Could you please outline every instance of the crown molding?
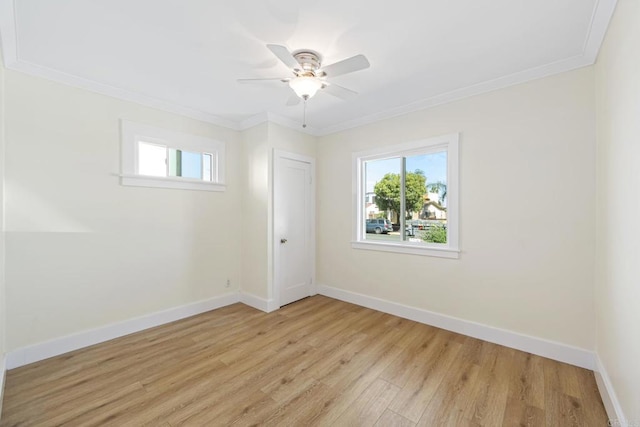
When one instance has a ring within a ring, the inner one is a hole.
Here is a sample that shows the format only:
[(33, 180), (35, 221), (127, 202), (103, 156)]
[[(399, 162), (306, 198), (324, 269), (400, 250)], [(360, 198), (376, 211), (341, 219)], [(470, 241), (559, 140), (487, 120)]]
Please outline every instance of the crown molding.
[(533, 68), (512, 74), (433, 96), (401, 106), (351, 120), (322, 129), (320, 136), (327, 135), (377, 122), (399, 116), (423, 110), (500, 89), (561, 73), (594, 64), (585, 59), (583, 54), (553, 63)]
[(592, 65), (596, 62), (598, 54), (616, 6), (618, 0), (596, 0), (587, 35), (584, 42), (582, 54), (569, 58), (526, 70), (427, 98), (402, 106), (341, 123), (321, 129), (319, 136), (327, 135), (425, 109), (511, 86)]
[(239, 126), (236, 122), (222, 118), (212, 114), (159, 99), (136, 92), (123, 89), (91, 80), (85, 79), (81, 77), (38, 65), (22, 60), (11, 63), (5, 63), (7, 69), (16, 71), (33, 76), (38, 77), (107, 96), (168, 112), (205, 122), (222, 127), (234, 130), (240, 130)]
[(593, 12), (589, 30), (583, 47), (583, 56), (592, 64), (596, 62), (599, 51), (603, 42), (611, 19), (615, 10), (617, 0), (597, 0)]
[(0, 40), (2, 44), (2, 51), (5, 68), (9, 64), (17, 62), (17, 37), (15, 13), (14, 0), (0, 0)]
[(248, 118), (244, 120), (240, 123), (240, 128), (242, 131), (247, 130), (253, 127), (269, 121), (269, 114), (266, 112), (262, 112)]
[(7, 69), (46, 79), (71, 86), (87, 90), (104, 95), (165, 111), (234, 130), (240, 130), (239, 124), (233, 121), (224, 119), (216, 115), (155, 98), (138, 92), (126, 90), (39, 65), (23, 60), (19, 58), (17, 23), (16, 17), (15, 0), (0, 0), (0, 34), (4, 64)]
[(618, 0), (596, 0), (588, 33), (585, 39), (582, 54), (566, 59), (476, 84), (463, 88), (429, 97), (415, 102), (323, 128), (301, 127), (300, 122), (266, 111), (239, 122), (222, 118), (213, 114), (159, 99), (136, 92), (122, 89), (32, 63), (19, 59), (19, 55), (15, 5), (15, 0), (0, 0), (0, 34), (4, 63), (6, 68), (117, 98), (202, 121), (234, 130), (242, 131), (264, 122), (272, 122), (314, 136), (323, 136), (444, 104), (488, 92), (594, 64), (596, 60)]

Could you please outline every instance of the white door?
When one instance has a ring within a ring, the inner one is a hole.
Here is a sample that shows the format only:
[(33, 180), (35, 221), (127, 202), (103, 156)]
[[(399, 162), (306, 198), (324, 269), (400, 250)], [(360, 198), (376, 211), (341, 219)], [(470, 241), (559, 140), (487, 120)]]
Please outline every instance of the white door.
[(285, 305), (313, 294), (313, 284), (315, 245), (314, 185), (313, 181), (314, 167), (314, 160), (307, 157), (274, 150), (274, 284), (279, 306)]

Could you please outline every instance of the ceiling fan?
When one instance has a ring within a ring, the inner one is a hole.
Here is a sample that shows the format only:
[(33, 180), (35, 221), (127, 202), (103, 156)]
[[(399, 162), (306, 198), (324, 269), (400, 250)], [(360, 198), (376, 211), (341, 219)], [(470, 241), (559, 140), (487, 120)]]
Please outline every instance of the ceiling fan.
[(322, 57), (318, 52), (307, 49), (301, 49), (291, 52), (284, 45), (267, 44), (267, 48), (283, 63), (291, 69), (292, 75), (287, 77), (271, 78), (238, 79), (238, 83), (250, 83), (266, 81), (280, 81), (288, 84), (295, 93), (288, 101), (286, 105), (296, 105), (302, 100), (306, 101), (311, 98), (320, 90), (342, 99), (348, 99), (358, 94), (356, 92), (328, 81), (326, 79), (368, 68), (370, 64), (365, 56), (360, 54), (326, 66), (322, 66)]

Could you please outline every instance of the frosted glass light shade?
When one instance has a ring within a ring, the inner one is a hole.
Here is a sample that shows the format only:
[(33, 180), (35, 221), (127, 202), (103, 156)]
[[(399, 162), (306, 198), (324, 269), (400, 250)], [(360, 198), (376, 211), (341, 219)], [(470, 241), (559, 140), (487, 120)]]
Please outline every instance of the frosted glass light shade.
[(300, 98), (309, 98), (313, 97), (322, 86), (322, 82), (316, 77), (300, 76), (302, 77), (295, 77), (289, 81), (289, 85)]

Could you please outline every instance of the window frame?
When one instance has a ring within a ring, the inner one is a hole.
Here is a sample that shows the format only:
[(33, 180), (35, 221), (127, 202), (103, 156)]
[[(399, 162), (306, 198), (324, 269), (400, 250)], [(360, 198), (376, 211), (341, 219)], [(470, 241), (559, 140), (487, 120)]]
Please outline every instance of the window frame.
[[(352, 239), (351, 245), (353, 249), (372, 250), (448, 258), (459, 258), (459, 133), (445, 135), (413, 141), (390, 146), (386, 146), (352, 153), (353, 172), (352, 187), (353, 198)], [(365, 170), (364, 165), (367, 161), (424, 154), (447, 151), (447, 244), (442, 244), (402, 241), (394, 242), (366, 240), (366, 219), (364, 215), (364, 198), (366, 194)]]
[[(125, 120), (121, 120), (121, 185), (176, 189), (208, 191), (226, 191), (225, 176), (225, 143), (211, 138), (183, 133)], [(178, 150), (212, 155), (211, 171), (212, 181), (207, 181), (190, 178), (168, 176), (164, 177), (156, 176), (140, 175), (138, 169), (138, 146), (139, 142), (165, 146), (168, 150), (172, 148)]]

